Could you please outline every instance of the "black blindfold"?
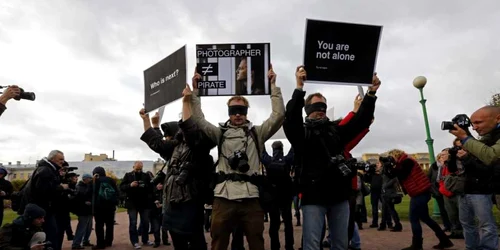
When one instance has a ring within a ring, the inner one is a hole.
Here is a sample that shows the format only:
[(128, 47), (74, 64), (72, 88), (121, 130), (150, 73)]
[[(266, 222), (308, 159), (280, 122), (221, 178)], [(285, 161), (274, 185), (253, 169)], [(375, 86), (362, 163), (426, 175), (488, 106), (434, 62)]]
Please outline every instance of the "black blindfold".
[(240, 105), (233, 105), (228, 107), (228, 111), (229, 115), (235, 115), (239, 114), (240, 115), (244, 115), (246, 116), (248, 111), (248, 107)]
[(311, 113), (316, 112), (325, 112), (326, 114), (327, 107), (326, 103), (320, 102), (316, 102), (316, 103), (305, 105), (306, 116), (307, 115), (308, 117)]

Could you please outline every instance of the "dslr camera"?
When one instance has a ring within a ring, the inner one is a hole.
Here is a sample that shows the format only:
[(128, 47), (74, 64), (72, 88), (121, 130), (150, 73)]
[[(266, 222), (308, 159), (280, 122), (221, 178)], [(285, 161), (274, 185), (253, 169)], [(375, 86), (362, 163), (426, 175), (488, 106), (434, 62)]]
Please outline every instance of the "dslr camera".
[[(19, 88), (20, 90), (20, 94), (17, 96), (13, 98), (18, 101), (22, 99), (27, 100), (34, 101), (36, 98), (36, 96), (34, 92), (25, 92), (23, 88)], [(0, 89), (5, 88), (11, 87), (9, 86), (0, 86)]]
[(143, 188), (145, 187), (145, 185), (144, 181), (140, 180), (136, 182), (138, 182), (138, 187)]
[(351, 166), (351, 165), (356, 163), (358, 161), (354, 158), (351, 158), (346, 160), (342, 155), (338, 155), (334, 157), (331, 157), (330, 160), (330, 165), (332, 166), (336, 166), (343, 175), (344, 176), (348, 176), (352, 173)]
[(448, 148), (448, 153), (451, 155), (456, 155), (459, 150), (462, 149), (460, 146), (455, 146), (453, 147), (449, 149)]
[(461, 128), (465, 130), (469, 130), (467, 129), (471, 126), (471, 122), (468, 116), (464, 114), (458, 114), (450, 121), (443, 121), (441, 125), (441, 129), (444, 130), (455, 130), (454, 126), (455, 124), (459, 126)]
[(236, 170), (242, 173), (244, 173), (248, 172), (250, 167), (248, 163), (248, 157), (246, 153), (242, 151), (238, 150), (237, 150), (229, 157), (228, 158), (228, 162), (232, 170)]
[(383, 173), (386, 174), (390, 175), (392, 172), (392, 170), (396, 164), (396, 163), (395, 159), (391, 156), (386, 156), (388, 157), (379, 157), (379, 161), (382, 163), (383, 169)]

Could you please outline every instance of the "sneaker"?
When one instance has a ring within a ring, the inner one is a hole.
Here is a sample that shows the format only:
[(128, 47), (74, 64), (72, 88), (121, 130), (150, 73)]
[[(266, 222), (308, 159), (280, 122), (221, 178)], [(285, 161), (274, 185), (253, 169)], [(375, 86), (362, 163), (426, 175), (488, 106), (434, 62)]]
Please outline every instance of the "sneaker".
[(148, 246), (153, 246), (155, 243), (151, 241), (147, 241), (149, 242), (143, 243), (143, 245)]
[(138, 244), (140, 243), (136, 243), (133, 245), (135, 249), (141, 249), (141, 245)]

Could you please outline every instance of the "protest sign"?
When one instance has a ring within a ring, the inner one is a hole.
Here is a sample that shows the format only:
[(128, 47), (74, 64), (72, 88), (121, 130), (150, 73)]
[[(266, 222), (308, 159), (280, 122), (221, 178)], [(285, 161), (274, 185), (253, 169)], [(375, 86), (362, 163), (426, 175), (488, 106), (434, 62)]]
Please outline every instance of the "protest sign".
[(199, 96), (205, 96), (251, 95), (270, 95), (270, 89), (269, 80), (267, 76), (270, 65), (270, 43), (246, 43), (244, 44), (202, 44), (196, 45), (197, 71), (203, 78), (198, 82)]
[(375, 69), (382, 26), (378, 26), (315, 20), (308, 19), (306, 22), (306, 27), (303, 63), (307, 72), (307, 82), (352, 85), (371, 85), (373, 74)]
[(178, 99), (182, 97), (182, 92), (185, 87), (187, 82), (186, 63), (186, 46), (182, 47), (159, 62), (144, 71), (145, 95), (145, 108), (146, 112), (150, 112)]

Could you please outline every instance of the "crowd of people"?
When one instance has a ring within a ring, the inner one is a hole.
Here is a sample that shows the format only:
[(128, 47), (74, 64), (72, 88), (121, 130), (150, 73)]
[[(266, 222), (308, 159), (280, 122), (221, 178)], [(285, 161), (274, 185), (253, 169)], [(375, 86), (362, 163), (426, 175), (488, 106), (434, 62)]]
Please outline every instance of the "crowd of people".
[[(226, 122), (215, 125), (206, 120), (196, 86), (201, 77), (195, 70), (191, 87), (187, 85), (183, 92), (182, 119), (161, 124), (158, 113), (151, 117), (142, 109), (139, 113), (143, 121), (144, 131), (140, 139), (166, 161), (165, 168), (154, 175), (142, 172), (142, 162), (135, 162), (132, 171), (126, 174), (119, 185), (99, 166), (77, 183), (78, 175), (71, 175), (62, 152), (55, 150), (39, 162), (31, 178), (18, 194), (8, 190), (1, 190), (0, 199), (6, 196), (19, 201), (19, 218), (1, 229), (13, 236), (0, 241), (7, 245), (29, 249), (43, 249), (50, 241), (52, 249), (61, 249), (71, 212), (78, 214), (78, 224), (73, 240), (72, 249), (83, 249), (87, 246), (102, 250), (113, 245), (114, 217), (121, 193), (124, 197), (129, 220), (129, 236), (132, 247), (169, 245), (169, 236), (175, 250), (209, 249), (204, 232), (210, 232), (211, 250), (242, 249), (245, 237), (250, 250), (264, 250), (264, 222), (270, 220), (269, 234), (271, 250), (280, 249), (279, 230), (282, 219), (285, 227), (285, 249), (317, 250), (327, 245), (331, 250), (361, 249), (359, 231), (363, 229), (366, 213), (364, 198), (369, 195), (372, 208), (372, 221), (369, 227), (396, 232), (403, 230), (395, 205), (400, 204), (404, 195), (410, 196), (409, 212), (412, 237), (410, 246), (402, 250), (421, 250), (423, 243), (421, 221), (432, 229), (438, 239), (434, 249), (446, 249), (454, 246), (450, 239), (465, 238), (466, 249), (498, 249), (498, 232), (492, 209), (495, 196), (500, 190), (500, 107), (488, 106), (478, 109), (470, 118), (473, 129), (480, 135), (479, 139), (473, 138), (465, 124), (455, 124), (450, 131), (456, 138), (451, 147), (442, 150), (427, 176), (416, 160), (400, 149), (388, 150), (375, 165), (357, 165), (350, 152), (370, 130), (373, 122), (378, 90), (382, 83), (376, 73), (366, 95), (355, 98), (353, 111), (340, 120), (330, 120), (326, 115), (327, 99), (320, 93), (305, 94), (304, 85), (307, 74), (303, 66), (298, 66), (295, 73), (296, 87), (286, 106), (272, 66), (269, 71), (271, 114), (261, 125), (254, 125), (247, 117), (250, 104), (244, 96), (233, 96), (227, 101), (228, 117)], [(285, 155), (283, 142), (277, 141), (272, 144), (272, 155), (266, 151), (265, 144), (282, 126), (291, 148)], [(430, 217), (428, 203), (433, 196), (439, 201), (445, 229)], [(302, 226), (301, 245), (295, 247), (292, 218), (292, 203), (296, 211), (297, 224)], [(5, 100), (15, 97), (15, 87), (2, 94), (0, 107), (5, 110)], [(96, 234), (96, 246), (88, 241), (93, 226)], [(217, 147), (218, 156), (215, 163), (209, 152)], [(67, 206), (69, 199), (77, 206), (74, 210)], [(0, 168), (0, 180), (6, 174)], [(151, 230), (154, 240), (148, 240)]]

